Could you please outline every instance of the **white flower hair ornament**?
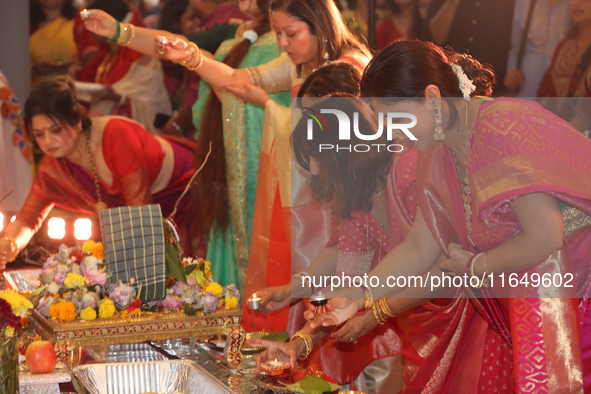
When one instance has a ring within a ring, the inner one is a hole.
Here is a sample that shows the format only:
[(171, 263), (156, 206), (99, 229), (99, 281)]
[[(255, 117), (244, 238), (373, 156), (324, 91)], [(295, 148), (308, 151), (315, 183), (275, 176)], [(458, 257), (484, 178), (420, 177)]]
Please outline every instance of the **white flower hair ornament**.
[(452, 63), (451, 66), (453, 71), (457, 77), (459, 81), (459, 88), (462, 93), (464, 100), (469, 102), (471, 93), (475, 91), (476, 87), (473, 82), (469, 79), (462, 68), (458, 64)]
[(255, 31), (251, 30), (247, 30), (243, 33), (242, 37), (250, 41), (251, 45), (255, 43), (256, 42), (258, 38), (258, 34)]

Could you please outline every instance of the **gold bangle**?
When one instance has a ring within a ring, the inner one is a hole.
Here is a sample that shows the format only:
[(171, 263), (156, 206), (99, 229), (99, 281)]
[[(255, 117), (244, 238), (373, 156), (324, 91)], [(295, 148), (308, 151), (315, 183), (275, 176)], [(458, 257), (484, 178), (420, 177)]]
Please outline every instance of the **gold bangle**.
[(204, 59), (204, 57), (201, 51), (199, 49), (199, 60), (196, 66), (192, 67), (188, 66), (187, 67), (188, 70), (195, 71), (199, 68), (200, 68), (203, 63)]
[(188, 61), (183, 60), (185, 59), (180, 59), (179, 62), (181, 65), (188, 68), (190, 64), (193, 64), (196, 60), (200, 51), (196, 44), (192, 42), (188, 42), (189, 47), (193, 48), (193, 54), (190, 60)]
[(0, 242), (5, 241), (7, 241), (11, 243), (11, 247), (12, 255), (7, 261), (9, 263), (14, 261), (18, 255), (19, 254), (19, 250), (18, 246), (16, 242), (13, 238), (6, 236), (2, 238), (1, 237)]
[[(120, 45), (124, 46), (128, 46), (135, 37), (136, 32), (135, 27), (134, 25), (130, 24), (125, 24), (123, 31), (125, 32), (129, 31), (129, 34), (127, 34), (127, 39), (120, 43)], [(123, 33), (122, 36), (123, 38)]]
[(128, 24), (120, 24), (121, 28), (120, 31), (121, 31), (119, 36), (116, 42), (116, 44), (121, 45), (126, 41), (126, 37), (129, 29), (128, 28)]
[(373, 293), (371, 290), (372, 289), (368, 287), (365, 291), (366, 300), (365, 303), (365, 308), (367, 309), (373, 306), (374, 302), (374, 298)]
[(291, 341), (292, 341), (296, 338), (301, 338), (304, 343), (306, 347), (306, 353), (302, 355), (301, 354), (298, 358), (302, 360), (306, 359), (312, 351), (314, 345), (313, 340), (310, 334), (310, 333), (307, 332), (303, 330), (299, 330), (292, 336)]
[(387, 302), (387, 299), (385, 298), (381, 298), (383, 299), (380, 299), (382, 309), (385, 315), (389, 317), (389, 318), (393, 318), (397, 315), (393, 313), (390, 308)]
[(382, 315), (380, 310), (379, 309), (379, 302), (375, 302), (372, 307), (373, 313), (376, 320), (380, 325), (383, 325), (387, 319), (385, 319)]
[(469, 282), (470, 286), (478, 290), (481, 286), (480, 282), (478, 282), (476, 286), (472, 286), (472, 282), (471, 281), (472, 277), (477, 277), (474, 271), (475, 264), (478, 259), (483, 255), (485, 255), (485, 253), (480, 253), (474, 256), (473, 256), (469, 262), (470, 266), (469, 269), (470, 277)]

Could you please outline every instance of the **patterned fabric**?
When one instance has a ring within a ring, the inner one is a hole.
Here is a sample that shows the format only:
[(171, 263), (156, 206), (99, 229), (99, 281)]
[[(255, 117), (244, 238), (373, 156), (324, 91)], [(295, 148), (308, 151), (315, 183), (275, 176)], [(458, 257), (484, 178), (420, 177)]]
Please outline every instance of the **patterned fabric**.
[(0, 152), (4, 165), (0, 174), (0, 199), (7, 196), (2, 202), (1, 208), (5, 215), (9, 212), (17, 212), (26, 198), (32, 179), (32, 172), (30, 166), (30, 158), (29, 141), (26, 134), (21, 126), (21, 108), (12, 89), (2, 71), (0, 71)]
[[(538, 393), (583, 392), (583, 368), (590, 363), (581, 356), (580, 329), (589, 329), (583, 325), (589, 292), (589, 271), (591, 252), (588, 242), (591, 226), (565, 235), (563, 248), (530, 269), (526, 273), (574, 273), (577, 287), (555, 289), (554, 298), (549, 298), (540, 293), (524, 297), (519, 288), (503, 293), (495, 286), (493, 293), (483, 298), (461, 298), (474, 293), (471, 289), (460, 289), (453, 298), (435, 300), (433, 304), (417, 309), (411, 318), (412, 326), (403, 351), (407, 361), (405, 376), (408, 392), (417, 392), (427, 378), (434, 384), (429, 392), (473, 393), (477, 391), (492, 392), (489, 382), (500, 392)], [(591, 156), (591, 143), (567, 124), (535, 103), (505, 98), (484, 103), (472, 132), (470, 152), (467, 159), (467, 170), (472, 191), (472, 220), (474, 248), (468, 239), (457, 170), (450, 150), (442, 145), (420, 154), (417, 166), (417, 186), (421, 211), (430, 230), (445, 253), (450, 242), (460, 243), (473, 253), (490, 251), (520, 231), (520, 226), (508, 203), (524, 194), (544, 192), (588, 214), (591, 210), (591, 176), (587, 158)], [(485, 345), (492, 346), (492, 338), (514, 348), (499, 346), (487, 357)], [(467, 385), (465, 374), (459, 373), (469, 369), (480, 377)], [(494, 380), (497, 376), (505, 378), (508, 365), (513, 367), (510, 381)], [(508, 342), (500, 338), (509, 331)], [(513, 365), (506, 363), (512, 357)]]
[(135, 279), (134, 286), (137, 292), (140, 283), (142, 287), (140, 298), (145, 302), (163, 299), (166, 295), (165, 243), (161, 209), (158, 205), (146, 205), (139, 207), (124, 207), (102, 210), (99, 215), (103, 237), (105, 260), (109, 270), (113, 271), (112, 283), (116, 283), (120, 280), (124, 283), (130, 283), (131, 279)]
[(18, 148), (22, 153), (23, 157), (30, 163), (30, 157), (29, 142), (27, 134), (23, 129), (21, 119), (21, 106), (18, 101), (4, 74), (0, 70), (0, 114), (3, 119), (8, 119), (14, 128), (12, 138), (14, 146)]

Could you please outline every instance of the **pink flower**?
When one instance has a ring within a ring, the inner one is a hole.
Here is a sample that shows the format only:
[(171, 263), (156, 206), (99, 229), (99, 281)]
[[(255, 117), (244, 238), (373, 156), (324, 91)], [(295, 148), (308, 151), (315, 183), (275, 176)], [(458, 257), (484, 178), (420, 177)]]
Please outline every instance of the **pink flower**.
[(173, 294), (178, 295), (182, 294), (184, 286), (184, 285), (181, 281), (177, 282), (173, 288), (172, 287)]
[(187, 276), (187, 285), (192, 286), (196, 285), (198, 283), (196, 279), (195, 278), (191, 276)]
[(168, 296), (161, 302), (161, 306), (162, 306), (167, 309), (176, 309), (180, 308), (183, 304), (183, 301), (176, 298), (170, 295), (166, 295)]
[(46, 296), (48, 297), (42, 298), (40, 299), (36, 309), (40, 314), (46, 317), (50, 317), (49, 308), (51, 306), (56, 302), (58, 301), (57, 299), (51, 296)]
[(219, 303), (219, 299), (210, 291), (207, 291), (202, 297), (200, 301), (200, 303), (201, 303), (205, 306), (206, 310), (205, 312), (211, 311), (215, 312), (217, 308)]
[(100, 301), (98, 295), (93, 292), (89, 292), (83, 296), (81, 301), (82, 305), (81, 304), (81, 309), (84, 309), (88, 307), (96, 308)]
[(117, 285), (112, 284), (109, 288), (108, 293), (111, 299), (114, 303), (117, 308), (122, 309), (127, 307), (131, 302), (132, 298), (134, 298), (136, 293), (134, 288), (130, 286), (124, 285), (120, 279)]
[(90, 270), (85, 272), (84, 277), (89, 281), (89, 285), (98, 285), (103, 286), (105, 283), (107, 279), (107, 274), (96, 269), (93, 270)]
[(236, 297), (239, 302), (240, 298), (240, 294), (239, 291), (235, 285), (233, 284), (231, 284), (225, 287), (226, 291), (225, 297), (232, 297), (230, 296)]

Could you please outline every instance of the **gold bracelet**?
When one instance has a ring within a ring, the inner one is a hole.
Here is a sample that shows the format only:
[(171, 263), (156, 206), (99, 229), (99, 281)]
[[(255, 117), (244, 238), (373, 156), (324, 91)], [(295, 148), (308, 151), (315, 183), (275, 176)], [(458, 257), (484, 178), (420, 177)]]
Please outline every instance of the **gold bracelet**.
[(201, 51), (199, 49), (199, 60), (196, 66), (192, 67), (191, 66), (187, 66), (187, 69), (192, 71), (196, 71), (199, 67), (200, 68), (203, 63), (204, 59), (204, 57)]
[(473, 256), (469, 262), (470, 265), (469, 270), (470, 275), (469, 282), (470, 286), (478, 290), (481, 286), (479, 280), (476, 286), (472, 286), (471, 278), (476, 276), (478, 280), (478, 278), (475, 274), (474, 269), (476, 261), (483, 255), (485, 255), (485, 253), (480, 253), (474, 256)]
[(121, 45), (126, 41), (126, 38), (128, 35), (129, 30), (128, 27), (129, 24), (120, 24), (121, 28), (120, 27), (121, 32), (116, 42), (116, 44)]
[(385, 315), (389, 317), (389, 318), (393, 318), (397, 315), (393, 313), (390, 308), (387, 302), (387, 300), (386, 298), (382, 298), (381, 300), (380, 298), (381, 307)]
[(196, 60), (200, 51), (196, 44), (192, 42), (188, 42), (189, 47), (193, 48), (193, 53), (191, 59), (188, 61), (183, 60), (185, 59), (180, 59), (179, 62), (181, 65), (188, 68), (190, 64), (196, 63)]
[(375, 302), (372, 307), (373, 312), (376, 320), (380, 325), (383, 325), (387, 319), (383, 316), (381, 311), (379, 308), (379, 302)]
[(1, 237), (0, 242), (4, 241), (8, 241), (11, 243), (11, 247), (12, 255), (7, 261), (9, 263), (14, 261), (18, 255), (19, 254), (19, 250), (18, 246), (16, 242), (13, 238), (6, 236), (2, 238)]
[(298, 358), (302, 360), (306, 359), (312, 351), (314, 345), (313, 340), (310, 333), (307, 332), (303, 330), (299, 330), (292, 336), (291, 341), (292, 341), (296, 338), (301, 338), (304, 343), (306, 347), (306, 351), (305, 354), (299, 356)]
[[(121, 43), (119, 44), (123, 46), (128, 46), (135, 37), (136, 32), (135, 27), (134, 25), (130, 24), (126, 24), (123, 29), (124, 32), (130, 31), (129, 32), (128, 36), (127, 34), (127, 39)], [(123, 33), (122, 36), (123, 38)]]
[(373, 293), (371, 290), (372, 289), (368, 287), (365, 291), (366, 300), (365, 303), (365, 308), (367, 309), (373, 306), (374, 302), (374, 298)]

